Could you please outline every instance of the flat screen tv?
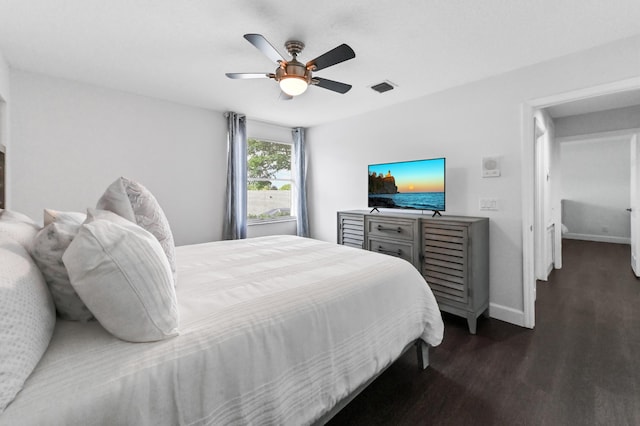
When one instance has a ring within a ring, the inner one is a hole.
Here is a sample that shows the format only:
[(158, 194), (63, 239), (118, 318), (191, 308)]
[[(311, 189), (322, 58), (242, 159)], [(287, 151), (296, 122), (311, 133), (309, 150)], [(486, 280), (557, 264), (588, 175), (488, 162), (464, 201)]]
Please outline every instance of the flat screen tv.
[(445, 210), (445, 158), (419, 160), (368, 165), (368, 206), (372, 208), (390, 208), (433, 211), (434, 215)]

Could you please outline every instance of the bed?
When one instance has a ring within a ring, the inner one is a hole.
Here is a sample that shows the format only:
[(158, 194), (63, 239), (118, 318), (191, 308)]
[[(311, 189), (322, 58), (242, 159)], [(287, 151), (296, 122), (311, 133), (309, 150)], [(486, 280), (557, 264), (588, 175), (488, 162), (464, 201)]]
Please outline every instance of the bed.
[(428, 363), (428, 346), (437, 346), (443, 338), (443, 323), (434, 297), (418, 270), (402, 259), (302, 237), (276, 236), (175, 247), (170, 225), (154, 195), (140, 183), (121, 176), (106, 189), (95, 207), (83, 213), (44, 209), (43, 226), (18, 211), (0, 211), (0, 425), (285, 425), (322, 424), (413, 345), (417, 348), (423, 366)]
[(436, 301), (421, 275), (406, 260), (320, 241), (292, 236), (273, 236), (245, 240), (227, 241), (176, 247), (176, 266), (179, 279), (176, 289), (180, 318), (180, 335), (153, 343), (128, 343), (109, 334), (97, 321), (81, 322), (57, 319), (49, 347), (17, 396), (0, 417), (1, 425), (142, 425), (311, 424), (324, 422), (351, 396), (398, 358), (415, 341), (419, 347), (439, 345), (443, 335), (443, 325)]

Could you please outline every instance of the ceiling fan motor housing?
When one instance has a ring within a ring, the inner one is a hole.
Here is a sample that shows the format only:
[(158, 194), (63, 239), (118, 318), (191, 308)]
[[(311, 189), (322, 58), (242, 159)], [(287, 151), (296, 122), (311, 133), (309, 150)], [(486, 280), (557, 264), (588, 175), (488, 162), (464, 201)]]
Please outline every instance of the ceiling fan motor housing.
[(311, 82), (312, 75), (311, 71), (306, 68), (304, 64), (301, 63), (294, 58), (286, 63), (281, 63), (281, 66), (276, 70), (275, 75), (275, 80), (279, 81), (283, 78), (296, 77), (305, 80), (309, 85)]

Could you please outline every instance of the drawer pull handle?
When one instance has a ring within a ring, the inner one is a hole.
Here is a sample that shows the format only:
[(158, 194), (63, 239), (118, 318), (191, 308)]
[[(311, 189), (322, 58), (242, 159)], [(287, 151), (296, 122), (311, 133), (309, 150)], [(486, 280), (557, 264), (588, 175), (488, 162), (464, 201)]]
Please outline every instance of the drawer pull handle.
[(402, 232), (402, 228), (400, 227), (395, 228), (385, 227), (378, 225), (377, 228), (378, 231), (394, 231), (398, 233), (400, 233)]
[(380, 253), (392, 255), (396, 256), (400, 256), (402, 255), (402, 251), (401, 249), (395, 250), (389, 250), (385, 249), (381, 246), (378, 246), (377, 251)]

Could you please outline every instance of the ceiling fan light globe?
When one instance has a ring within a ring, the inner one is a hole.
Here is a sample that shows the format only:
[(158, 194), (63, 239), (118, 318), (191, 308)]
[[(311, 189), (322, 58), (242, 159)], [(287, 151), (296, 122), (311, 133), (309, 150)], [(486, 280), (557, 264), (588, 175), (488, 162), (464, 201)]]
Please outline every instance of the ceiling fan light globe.
[(303, 93), (307, 90), (308, 84), (306, 80), (302, 78), (295, 76), (288, 76), (282, 78), (279, 83), (282, 91), (287, 94), (291, 96), (297, 96)]

